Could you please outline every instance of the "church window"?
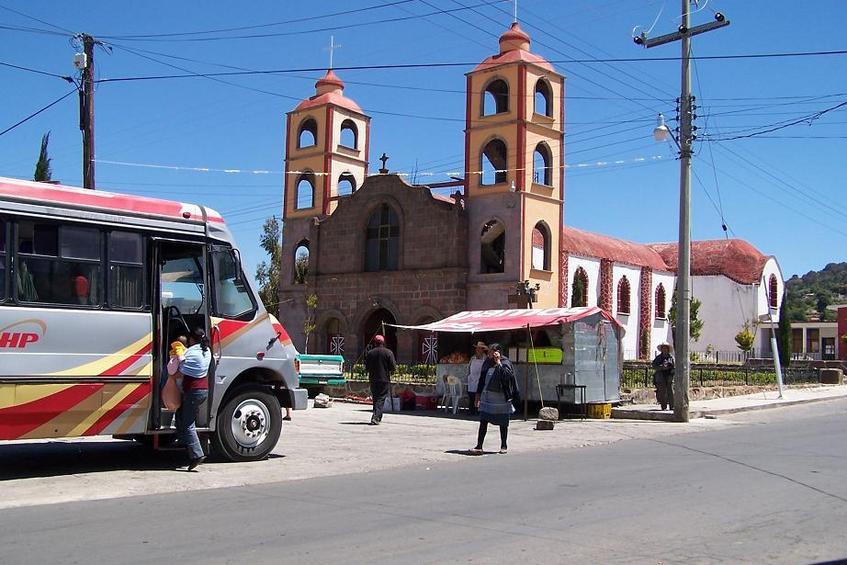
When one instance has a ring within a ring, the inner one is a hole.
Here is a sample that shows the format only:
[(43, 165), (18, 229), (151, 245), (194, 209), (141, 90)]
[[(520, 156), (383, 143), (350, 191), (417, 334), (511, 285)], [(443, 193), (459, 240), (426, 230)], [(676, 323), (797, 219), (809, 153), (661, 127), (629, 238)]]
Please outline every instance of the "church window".
[(631, 287), (628, 278), (624, 275), (619, 281), (617, 288), (617, 307), (616, 309), (618, 314), (629, 314), (631, 311), (630, 307), (631, 297)]
[(333, 355), (344, 355), (344, 336), (341, 329), (341, 321), (337, 318), (332, 318), (327, 321), (325, 329), (327, 340), (326, 352)]
[(657, 287), (655, 293), (655, 317), (658, 319), (666, 319), (666, 292), (664, 286), (660, 283)]
[(508, 112), (509, 86), (503, 79), (497, 79), (487, 84), (483, 93), (482, 108), (483, 112), (482, 115), (486, 116)]
[(308, 275), (310, 254), (308, 241), (304, 240), (295, 247), (294, 258), (293, 281), (296, 284), (305, 284)]
[(583, 307), (588, 305), (588, 277), (586, 272), (582, 267), (578, 267), (575, 272), (571, 291), (572, 289), (571, 307)]
[(535, 105), (534, 112), (536, 114), (552, 117), (553, 115), (552, 92), (550, 85), (545, 79), (539, 79), (535, 87), (535, 92), (534, 101)]
[(298, 149), (310, 147), (317, 145), (317, 122), (313, 119), (309, 118), (301, 124), (298, 134)]
[(531, 263), (533, 269), (550, 271), (550, 246), (551, 244), (549, 230), (544, 222), (538, 222), (532, 231), (532, 239), (531, 243), (532, 249)]
[(501, 139), (493, 139), (485, 145), (481, 154), (481, 179), (480, 184), (485, 185), (491, 185), (507, 182), (507, 150), (506, 145)]
[(367, 225), (366, 236), (366, 247), (365, 270), (369, 272), (398, 269), (399, 257), (399, 242), (400, 228), (398, 216), (394, 210), (387, 204), (382, 204), (370, 217)]
[(504, 273), (505, 246), (505, 225), (497, 219), (493, 219), (484, 224), (481, 233), (481, 273)]
[(341, 124), (339, 145), (347, 148), (354, 149), (358, 149), (358, 132), (355, 123), (349, 119), (345, 119)]
[(774, 309), (778, 307), (778, 281), (776, 275), (771, 274), (769, 278), (768, 293), (768, 299), (769, 307)]
[(312, 208), (314, 205), (314, 183), (312, 174), (304, 174), (300, 176), (297, 184), (296, 203), (296, 209), (299, 210)]
[(356, 181), (354, 176), (348, 172), (344, 172), (339, 177), (337, 187), (337, 196), (350, 196), (356, 189)]
[(549, 147), (544, 143), (539, 143), (536, 148), (533, 154), (533, 182), (547, 186), (552, 186), (552, 160)]

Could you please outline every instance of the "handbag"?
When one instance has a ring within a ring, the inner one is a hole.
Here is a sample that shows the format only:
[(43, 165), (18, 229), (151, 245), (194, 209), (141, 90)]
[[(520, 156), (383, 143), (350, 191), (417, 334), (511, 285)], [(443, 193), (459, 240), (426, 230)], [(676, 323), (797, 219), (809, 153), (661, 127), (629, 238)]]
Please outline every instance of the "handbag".
[(177, 375), (169, 375), (169, 376), (162, 390), (162, 400), (164, 407), (171, 411), (176, 411), (181, 405), (181, 392), (177, 384)]

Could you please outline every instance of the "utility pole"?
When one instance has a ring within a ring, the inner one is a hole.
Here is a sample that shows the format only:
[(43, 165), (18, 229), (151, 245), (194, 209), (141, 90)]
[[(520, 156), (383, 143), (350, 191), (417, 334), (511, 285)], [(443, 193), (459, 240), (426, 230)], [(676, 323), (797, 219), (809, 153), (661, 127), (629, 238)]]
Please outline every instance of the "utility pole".
[[(652, 39), (643, 34), (634, 38), (635, 43), (649, 48), (675, 41), (681, 41), (681, 95), (679, 101), (679, 140), (674, 138), (679, 150), (680, 160), (680, 195), (677, 288), (677, 326), (674, 338), (676, 369), (674, 381), (674, 419), (679, 422), (689, 422), (690, 355), (689, 357), (691, 281), (690, 276), (691, 250), (690, 210), (690, 168), (695, 128), (693, 124), (695, 106), (691, 91), (690, 60), (690, 41), (692, 36), (729, 25), (729, 21), (719, 12), (715, 14), (715, 21), (691, 28), (689, 8), (693, 0), (682, 0), (682, 20), (677, 32)], [(660, 123), (654, 135), (659, 131), (670, 133), (660, 116)]]
[(81, 34), (77, 37), (81, 40), (83, 47), (83, 57), (75, 57), (75, 64), (81, 71), (81, 86), (79, 90), (80, 102), (80, 128), (82, 132), (83, 150), (82, 167), (83, 175), (83, 187), (90, 189), (95, 189), (95, 162), (94, 139), (94, 51), (95, 39), (87, 34)]

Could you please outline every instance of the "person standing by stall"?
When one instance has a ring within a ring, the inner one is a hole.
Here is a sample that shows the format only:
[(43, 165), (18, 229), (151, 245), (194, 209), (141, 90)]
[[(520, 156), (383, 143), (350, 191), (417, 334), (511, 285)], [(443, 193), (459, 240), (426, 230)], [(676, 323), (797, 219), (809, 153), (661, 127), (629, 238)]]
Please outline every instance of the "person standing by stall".
[(480, 423), (477, 444), (471, 451), (475, 454), (482, 454), (484, 441), (489, 423), (498, 425), (500, 429), (500, 454), (507, 454), (507, 441), (510, 416), (514, 410), (512, 402), (517, 398), (518, 390), (514, 368), (509, 359), (502, 355), (502, 346), (497, 343), (492, 343), (489, 347), (489, 357), (482, 366), (480, 384), (480, 398), (475, 401), (480, 413)]
[(481, 376), (482, 367), (487, 358), (488, 346), (479, 340), (474, 347), (475, 351), (468, 365), (467, 389), (468, 393), (468, 406), (472, 415), (477, 415), (477, 404), (476, 402)]
[(373, 341), (374, 346), (365, 357), (365, 366), (368, 373), (373, 405), (373, 413), (370, 423), (372, 425), (379, 425), (382, 419), (384, 402), (390, 391), (390, 375), (396, 370), (396, 362), (392, 351), (385, 347), (385, 337), (379, 334), (374, 336)]
[(673, 389), (674, 365), (674, 359), (671, 353), (671, 346), (666, 341), (658, 346), (659, 353), (652, 362), (652, 366), (655, 370), (654, 375), (654, 384), (656, 388), (656, 398), (662, 410), (673, 409), (674, 404)]

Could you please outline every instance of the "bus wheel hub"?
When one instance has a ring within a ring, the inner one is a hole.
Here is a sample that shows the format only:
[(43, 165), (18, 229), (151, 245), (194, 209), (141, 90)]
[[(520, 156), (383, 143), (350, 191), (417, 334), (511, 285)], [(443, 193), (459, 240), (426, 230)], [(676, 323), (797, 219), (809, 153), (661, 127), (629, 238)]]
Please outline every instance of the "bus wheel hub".
[(270, 415), (266, 406), (262, 403), (254, 399), (247, 399), (239, 404), (235, 411), (234, 410), (230, 428), (233, 436), (239, 444), (245, 447), (251, 447), (260, 444), (269, 433), (269, 427)]

